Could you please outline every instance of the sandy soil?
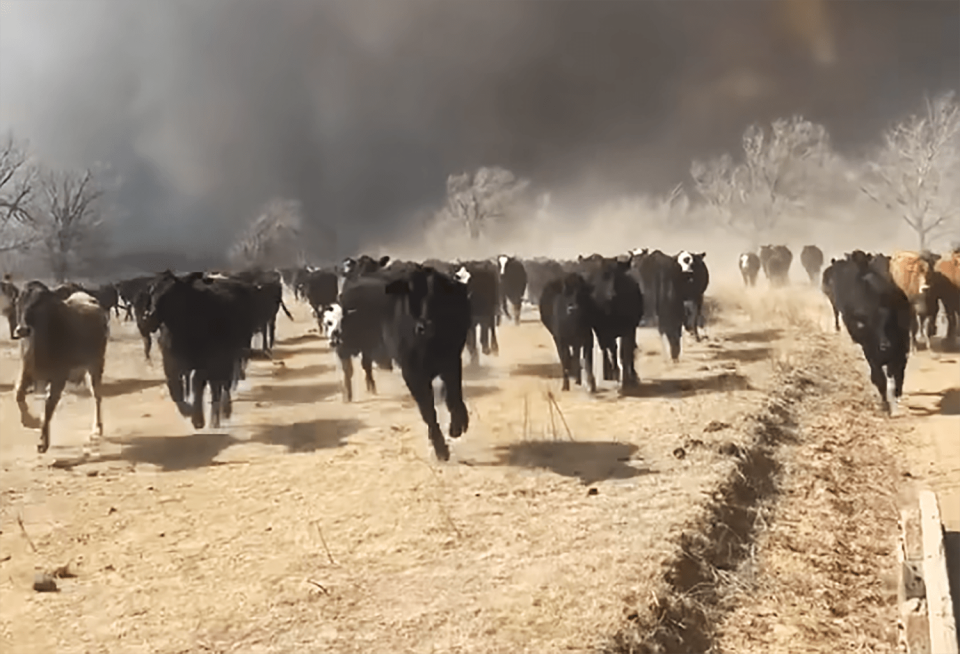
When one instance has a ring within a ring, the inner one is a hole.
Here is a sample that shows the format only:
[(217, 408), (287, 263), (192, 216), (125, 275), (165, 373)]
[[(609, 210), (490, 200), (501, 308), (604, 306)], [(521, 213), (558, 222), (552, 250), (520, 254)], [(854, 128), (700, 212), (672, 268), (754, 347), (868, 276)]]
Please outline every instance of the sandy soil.
[[(733, 447), (748, 438), (746, 426), (801, 350), (828, 349), (837, 337), (821, 335), (810, 316), (827, 325), (820, 297), (802, 288), (803, 302), (778, 300), (762, 289), (746, 305), (720, 290), (716, 293), (723, 311), (703, 344), (687, 340), (680, 364), (664, 362), (656, 333), (642, 331), (637, 365), (644, 388), (634, 397), (619, 397), (608, 381), (592, 399), (579, 389), (560, 394), (555, 350), (532, 310), (520, 326), (502, 326), (499, 354), (465, 375), (472, 430), (453, 445), (450, 464), (433, 461), (422, 423), (397, 374), (377, 371), (379, 397), (370, 397), (360, 388), (352, 405), (342, 404), (333, 354), (315, 332), (304, 306), (294, 307), (294, 323), (281, 316), (275, 360), (252, 362), (228, 428), (195, 432), (178, 415), (161, 382), (159, 363), (146, 364), (132, 326), (113, 321), (104, 405), (106, 436), (99, 459), (81, 463), (78, 456), (91, 420), (90, 399), (80, 390), (65, 397), (54, 420), (50, 453), (37, 457), (37, 432), (21, 429), (11, 391), (19, 358), (10, 341), (0, 342), (0, 648), (18, 652), (288, 652), (292, 651), (491, 652), (591, 651), (663, 587), (663, 565), (715, 486), (734, 471)], [(76, 576), (58, 580), (62, 592), (40, 594), (31, 589), (35, 571), (67, 565)], [(863, 376), (851, 354), (824, 363), (838, 389)], [(853, 383), (859, 397), (844, 408), (847, 428), (871, 411), (862, 381)]]

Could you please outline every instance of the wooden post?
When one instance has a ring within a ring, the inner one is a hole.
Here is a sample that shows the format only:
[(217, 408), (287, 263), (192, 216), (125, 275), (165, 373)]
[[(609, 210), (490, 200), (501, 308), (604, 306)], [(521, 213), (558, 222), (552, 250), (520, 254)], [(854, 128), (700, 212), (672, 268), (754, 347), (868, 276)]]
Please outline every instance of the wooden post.
[(931, 652), (939, 654), (958, 654), (957, 630), (949, 586), (943, 537), (943, 530), (936, 496), (933, 491), (924, 489), (919, 492), (919, 502), (923, 549), (923, 574), (926, 590)]

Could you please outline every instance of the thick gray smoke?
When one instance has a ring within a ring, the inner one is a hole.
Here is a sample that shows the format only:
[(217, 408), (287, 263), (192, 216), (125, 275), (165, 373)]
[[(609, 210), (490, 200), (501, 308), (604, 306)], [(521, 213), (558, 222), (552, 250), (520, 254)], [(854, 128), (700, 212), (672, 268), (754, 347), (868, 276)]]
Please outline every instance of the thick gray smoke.
[(960, 6), (956, 1), (828, 3), (821, 24), (781, 2), (636, 1), (632, 2), (454, 0), (136, 0), (1, 0), (0, 11), (0, 129), (12, 128), (51, 163), (81, 166), (104, 160), (122, 175), (121, 218), (115, 241), (122, 248), (223, 253), (227, 242), (267, 199), (277, 195), (300, 198), (311, 221), (337, 231), (340, 253), (400, 229), (412, 211), (440, 200), (448, 173), (493, 163), (578, 195), (661, 189), (685, 177), (690, 158), (734, 147), (747, 122), (798, 112), (826, 124), (839, 145), (851, 147), (875, 138), (886, 122), (915, 107), (923, 92), (957, 87), (960, 76)]

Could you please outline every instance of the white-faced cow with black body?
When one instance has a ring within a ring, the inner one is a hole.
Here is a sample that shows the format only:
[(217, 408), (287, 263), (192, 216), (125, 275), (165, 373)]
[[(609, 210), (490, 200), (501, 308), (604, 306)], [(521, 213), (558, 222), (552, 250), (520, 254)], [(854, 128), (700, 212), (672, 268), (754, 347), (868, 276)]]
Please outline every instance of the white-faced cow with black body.
[(745, 252), (740, 255), (738, 263), (738, 267), (746, 287), (754, 287), (761, 267), (761, 262), (759, 257), (756, 253), (750, 252)]
[(709, 273), (704, 260), (706, 252), (694, 253), (684, 250), (675, 256), (682, 272), (680, 288), (684, 305), (684, 325), (688, 332), (693, 334), (697, 341), (701, 341), (700, 330), (704, 327), (703, 310), (704, 294), (709, 284)]
[[(91, 437), (95, 445), (103, 430), (101, 411), (101, 387), (109, 329), (109, 317), (94, 297), (84, 292), (56, 293), (37, 280), (27, 284), (20, 296), (17, 307), (17, 325), (13, 337), (21, 341), (21, 370), (16, 389), (16, 398), (23, 426), (41, 429), (38, 452), (43, 453), (48, 450), (50, 442), (50, 422), (67, 382), (85, 376), (94, 402), (94, 413)], [(49, 385), (42, 422), (30, 414), (26, 399), (27, 389), (34, 385), (39, 388)], [(84, 447), (85, 453), (89, 451), (88, 442)]]

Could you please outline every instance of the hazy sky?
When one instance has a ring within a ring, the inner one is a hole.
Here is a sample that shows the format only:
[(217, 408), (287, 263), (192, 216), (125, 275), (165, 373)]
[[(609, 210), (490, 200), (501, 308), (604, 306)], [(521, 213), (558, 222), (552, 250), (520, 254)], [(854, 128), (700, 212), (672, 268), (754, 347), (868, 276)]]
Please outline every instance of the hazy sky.
[(441, 200), (446, 174), (483, 165), (502, 165), (575, 197), (666, 188), (685, 177), (691, 157), (733, 149), (748, 122), (799, 112), (826, 124), (840, 146), (854, 147), (876, 137), (885, 123), (916, 107), (923, 93), (960, 86), (960, 4), (955, 0), (850, 1), (826, 3), (818, 16), (815, 1), (538, 0), (0, 0), (0, 129), (11, 128), (51, 164), (78, 166), (107, 161), (122, 177), (117, 247), (222, 252), (229, 238), (270, 196), (283, 195), (302, 199), (311, 220), (337, 229), (343, 252), (403, 227), (411, 212)]

